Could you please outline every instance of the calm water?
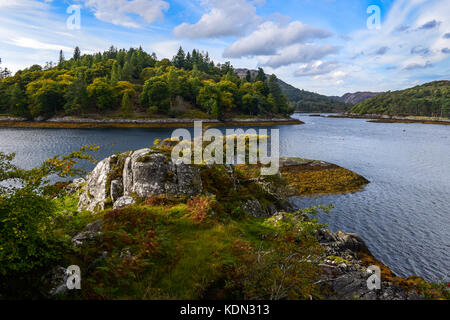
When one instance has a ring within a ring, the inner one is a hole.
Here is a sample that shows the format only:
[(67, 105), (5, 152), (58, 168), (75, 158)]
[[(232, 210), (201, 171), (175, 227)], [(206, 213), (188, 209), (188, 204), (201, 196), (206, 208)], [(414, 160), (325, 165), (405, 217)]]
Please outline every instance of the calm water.
[[(307, 124), (299, 126), (280, 126), (281, 155), (302, 157), (329, 161), (355, 171), (372, 182), (360, 193), (346, 195), (296, 199), (297, 205), (302, 207), (318, 204), (334, 204), (335, 208), (331, 214), (321, 216), (321, 220), (329, 224), (332, 230), (358, 233), (367, 243), (373, 254), (400, 275), (405, 276), (415, 274), (430, 280), (450, 280), (450, 126), (411, 124), (389, 124), (371, 123), (358, 119), (329, 119), (295, 115)], [(0, 152), (17, 152), (16, 162), (26, 168), (34, 167), (51, 155), (68, 153), (85, 144), (104, 145), (96, 157), (101, 159), (115, 152), (151, 146), (155, 138), (165, 138), (170, 136), (172, 129), (85, 129), (81, 130), (39, 129), (10, 129), (0, 128)]]

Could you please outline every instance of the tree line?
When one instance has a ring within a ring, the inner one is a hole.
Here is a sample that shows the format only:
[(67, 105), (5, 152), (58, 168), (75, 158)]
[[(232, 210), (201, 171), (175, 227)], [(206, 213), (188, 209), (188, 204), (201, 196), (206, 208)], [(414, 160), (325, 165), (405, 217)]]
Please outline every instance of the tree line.
[(278, 78), (274, 75), (267, 77), (262, 69), (255, 78), (246, 76), (243, 80), (235, 74), (233, 66), (228, 62), (222, 64), (213, 62), (208, 54), (195, 49), (187, 53), (180, 47), (177, 54), (171, 60), (167, 59), (158, 60), (154, 53), (149, 54), (141, 48), (119, 49), (112, 46), (107, 51), (94, 54), (81, 54), (80, 48), (76, 47), (72, 58), (66, 60), (61, 50), (57, 63), (47, 62), (45, 66), (35, 65), (17, 72), (12, 76), (9, 72), (0, 78), (0, 113), (31, 119), (48, 118), (55, 116), (74, 116), (105, 115), (130, 117), (138, 116), (180, 117), (189, 113), (217, 119), (235, 115), (260, 115), (267, 116), (291, 114), (293, 110), (278, 84)]
[(374, 114), (398, 116), (417, 116), (440, 117), (445, 117), (450, 118), (450, 81), (445, 80), (443, 81), (436, 81), (404, 90), (384, 93), (367, 100), (355, 106), (351, 110), (352, 113), (365, 114)]

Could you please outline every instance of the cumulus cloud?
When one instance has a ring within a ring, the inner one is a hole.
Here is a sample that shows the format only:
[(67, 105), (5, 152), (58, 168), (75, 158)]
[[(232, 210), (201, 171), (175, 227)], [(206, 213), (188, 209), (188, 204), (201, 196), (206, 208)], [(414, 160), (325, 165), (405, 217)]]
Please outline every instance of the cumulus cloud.
[(411, 49), (411, 54), (416, 54), (424, 56), (430, 54), (430, 50), (419, 45), (420, 46), (416, 46)]
[(307, 64), (302, 65), (294, 74), (295, 76), (300, 77), (315, 76), (327, 74), (335, 70), (339, 65), (340, 64), (336, 61), (328, 61), (324, 62), (319, 60), (315, 62)]
[(227, 36), (242, 36), (252, 27), (259, 23), (261, 19), (256, 13), (256, 7), (250, 2), (246, 0), (213, 0), (206, 2), (210, 10), (202, 16), (198, 22), (194, 24), (184, 23), (174, 28), (174, 36), (192, 39), (209, 38), (215, 38)]
[(155, 22), (155, 21), (164, 17), (164, 13), (169, 9), (169, 3), (162, 0), (82, 0), (78, 0), (84, 3), (85, 6), (93, 11), (96, 18), (102, 21), (126, 27), (139, 28), (140, 24), (132, 17), (130, 17), (130, 14), (139, 16), (144, 19), (145, 22), (149, 24)]
[(273, 55), (277, 53), (277, 50), (297, 43), (301, 43), (311, 39), (324, 38), (330, 37), (332, 33), (326, 30), (306, 25), (298, 21), (292, 22), (284, 26), (271, 21), (267, 21), (258, 26), (256, 30), (248, 36), (240, 39), (235, 42), (224, 51), (224, 57), (229, 58), (238, 58), (246, 56), (269, 55)]
[(378, 49), (374, 52), (374, 55), (384, 55), (388, 52), (389, 48), (390, 47), (384, 46)]
[(411, 63), (406, 65), (403, 69), (405, 70), (409, 70), (424, 69), (433, 67), (433, 64), (429, 61), (424, 62), (426, 63)]
[(422, 30), (433, 29), (437, 27), (442, 23), (435, 20), (431, 20), (433, 21), (430, 21), (426, 23), (419, 27), (419, 30)]
[(281, 50), (280, 53), (269, 58), (269, 60), (263, 65), (269, 66), (273, 68), (290, 65), (296, 63), (307, 63), (312, 61), (321, 59), (328, 55), (338, 52), (339, 48), (331, 45), (324, 45), (302, 44), (298, 44), (291, 46), (287, 47)]

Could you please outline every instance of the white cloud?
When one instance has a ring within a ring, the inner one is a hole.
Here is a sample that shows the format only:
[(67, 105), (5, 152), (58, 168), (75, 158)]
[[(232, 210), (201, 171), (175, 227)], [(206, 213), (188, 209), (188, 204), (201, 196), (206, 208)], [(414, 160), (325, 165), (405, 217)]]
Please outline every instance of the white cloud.
[(139, 28), (141, 25), (134, 18), (129, 16), (130, 14), (142, 17), (146, 23), (150, 24), (164, 17), (164, 13), (168, 10), (170, 6), (168, 2), (161, 0), (82, 0), (78, 0), (84, 3), (85, 7), (92, 9), (96, 18), (102, 21), (125, 27)]
[(176, 37), (193, 39), (208, 38), (215, 38), (231, 36), (240, 36), (245, 34), (249, 29), (259, 23), (261, 19), (256, 13), (256, 7), (251, 3), (246, 0), (211, 0), (206, 2), (208, 12), (203, 15), (198, 22), (194, 24), (184, 23), (174, 28), (173, 32)]
[(336, 61), (328, 61), (324, 62), (320, 60), (315, 62), (307, 64), (302, 65), (295, 73), (295, 75), (299, 77), (312, 76), (316, 76), (321, 75), (328, 74), (336, 69), (339, 65), (340, 64)]
[(233, 58), (238, 58), (246, 56), (271, 55), (275, 55), (278, 50), (295, 44), (304, 42), (311, 39), (324, 38), (330, 37), (332, 34), (328, 31), (323, 29), (310, 26), (297, 21), (292, 22), (284, 26), (271, 21), (267, 21), (258, 26), (256, 30), (248, 36), (240, 39), (227, 48), (224, 52), (224, 57)]
[(13, 45), (25, 48), (27, 48), (39, 50), (62, 50), (69, 51), (73, 50), (73, 48), (58, 44), (54, 44), (42, 42), (38, 40), (24, 37), (19, 37), (19, 38), (8, 41), (6, 42)]
[(320, 59), (326, 56), (337, 52), (339, 48), (335, 46), (331, 45), (298, 44), (291, 46), (287, 47), (281, 50), (279, 54), (271, 56), (267, 62), (264, 65), (276, 68), (289, 65), (296, 63), (305, 63)]

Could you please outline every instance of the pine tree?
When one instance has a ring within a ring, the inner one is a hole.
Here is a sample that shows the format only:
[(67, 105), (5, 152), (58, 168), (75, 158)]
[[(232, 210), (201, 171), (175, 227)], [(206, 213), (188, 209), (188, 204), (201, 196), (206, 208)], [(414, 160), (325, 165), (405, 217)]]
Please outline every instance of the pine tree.
[(118, 62), (115, 62), (112, 68), (110, 80), (110, 84), (113, 85), (114, 85), (119, 81), (121, 80), (121, 71), (120, 66)]
[(247, 78), (245, 78), (247, 82), (251, 82), (252, 78), (251, 75), (250, 70), (247, 70), (246, 77)]
[(189, 51), (186, 56), (185, 63), (185, 69), (188, 70), (192, 70), (193, 68), (193, 64), (191, 54)]
[(123, 67), (121, 75), (121, 80), (126, 81), (131, 81), (132, 75), (133, 72), (132, 67), (128, 61), (126, 61)]
[(81, 52), (78, 46), (76, 48), (75, 46), (73, 57), (74, 60), (79, 60), (81, 57)]
[(173, 58), (172, 62), (174, 66), (180, 69), (183, 68), (185, 68), (186, 62), (186, 58), (184, 50), (180, 47), (177, 53)]
[(64, 51), (60, 50), (59, 57), (59, 61), (58, 65), (60, 65), (65, 61), (65, 57), (63, 52)]
[(15, 116), (20, 117), (29, 118), (30, 116), (30, 112), (28, 108), (27, 107), (27, 99), (24, 91), (23, 91), (18, 83), (17, 82), (14, 86), (10, 87), (9, 91), (8, 92), (9, 97), (10, 113)]
[[(0, 79), (6, 78), (12, 75), (11, 74), (11, 73), (7, 68), (3, 69), (0, 67)], [(2, 61), (0, 57), (0, 65)]]
[(132, 112), (132, 109), (131, 100), (128, 92), (125, 92), (122, 99), (121, 108), (121, 112), (124, 117), (128, 117), (131, 116)]
[(266, 81), (267, 78), (265, 73), (263, 69), (262, 68), (258, 68), (258, 73), (255, 79), (255, 81), (262, 81), (262, 82)]
[(78, 76), (67, 89), (67, 90), (64, 96), (66, 103), (64, 106), (64, 109), (67, 114), (74, 115), (79, 115), (83, 112), (83, 108), (87, 106), (88, 97), (86, 87), (87, 87), (86, 83), (82, 74), (79, 74)]

